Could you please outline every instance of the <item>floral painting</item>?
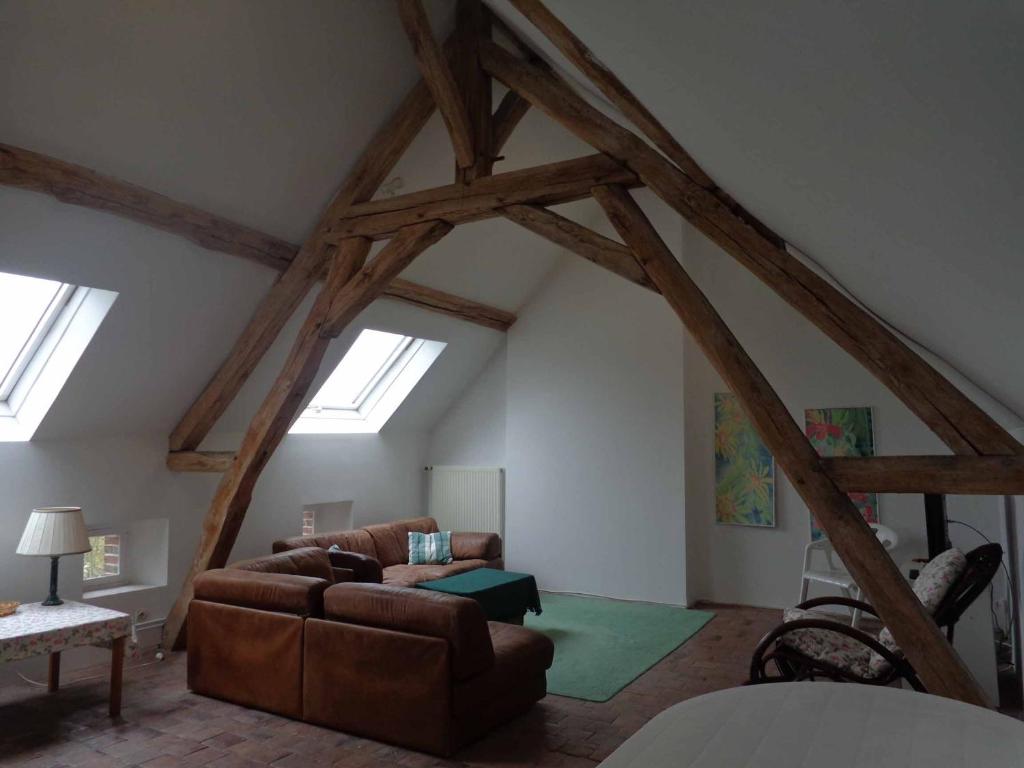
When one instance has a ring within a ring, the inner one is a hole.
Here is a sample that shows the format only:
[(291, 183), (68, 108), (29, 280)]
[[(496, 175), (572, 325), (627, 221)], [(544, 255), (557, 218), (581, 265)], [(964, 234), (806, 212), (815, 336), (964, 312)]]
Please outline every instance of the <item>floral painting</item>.
[(716, 521), (721, 524), (775, 527), (775, 492), (774, 459), (742, 409), (737, 398), (732, 393), (715, 393), (714, 398), (715, 426), (715, 465)]
[[(805, 413), (806, 434), (820, 456), (835, 457), (851, 457), (874, 456), (874, 444), (872, 413), (870, 407), (807, 409)], [(877, 493), (850, 493), (849, 497), (868, 522), (879, 522)], [(810, 519), (812, 540), (818, 540), (824, 536), (812, 514)]]

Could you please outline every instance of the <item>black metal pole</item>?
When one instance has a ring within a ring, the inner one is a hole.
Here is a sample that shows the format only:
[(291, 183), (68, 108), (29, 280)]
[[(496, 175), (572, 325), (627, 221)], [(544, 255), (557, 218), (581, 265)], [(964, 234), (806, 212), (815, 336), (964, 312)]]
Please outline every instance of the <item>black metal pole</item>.
[(54, 606), (64, 604), (57, 594), (58, 576), (58, 570), (59, 556), (53, 556), (51, 559), (50, 582), (50, 593), (48, 597), (42, 604), (45, 606)]
[(924, 494), (928, 555), (929, 561), (951, 547), (948, 534), (948, 525), (946, 515), (945, 496), (941, 494)]

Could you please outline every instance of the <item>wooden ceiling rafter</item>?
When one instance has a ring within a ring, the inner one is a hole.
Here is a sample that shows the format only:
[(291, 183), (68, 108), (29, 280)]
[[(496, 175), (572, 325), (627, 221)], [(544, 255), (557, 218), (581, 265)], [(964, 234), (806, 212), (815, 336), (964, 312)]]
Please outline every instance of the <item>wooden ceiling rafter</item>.
[(477, 152), (474, 146), (474, 132), (464, 99), (457, 85), (449, 62), (432, 33), (428, 16), (420, 0), (398, 0), (399, 16), (411, 43), (415, 59), (424, 81), (432, 94), (447, 130), (454, 150), (458, 166), (464, 169), (474, 166), (477, 158)]
[(613, 159), (600, 153), (579, 158), (478, 178), (470, 182), (451, 184), (351, 206), (332, 226), (325, 237), (329, 243), (355, 236), (363, 236), (375, 239), (388, 238), (401, 227), (428, 220), (442, 220), (456, 225), (501, 216), (501, 208), (515, 204), (553, 205), (589, 198), (592, 186), (605, 183), (615, 183), (631, 186), (639, 185), (636, 175)]

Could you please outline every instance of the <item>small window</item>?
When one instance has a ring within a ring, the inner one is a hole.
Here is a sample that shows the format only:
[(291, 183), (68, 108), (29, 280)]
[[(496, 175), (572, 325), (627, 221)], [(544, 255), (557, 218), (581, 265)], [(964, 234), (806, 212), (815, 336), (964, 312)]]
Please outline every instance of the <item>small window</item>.
[(83, 578), (89, 589), (94, 589), (101, 584), (106, 585), (111, 585), (121, 580), (122, 572), (124, 537), (121, 533), (99, 532), (90, 533), (89, 539), (91, 550), (85, 554), (83, 568)]
[(386, 423), (444, 349), (444, 343), (370, 329), (364, 329), (292, 427), (290, 433), (376, 433)]
[(315, 535), (315, 520), (316, 514), (314, 510), (307, 509), (302, 512), (302, 533), (301, 535), (306, 537)]

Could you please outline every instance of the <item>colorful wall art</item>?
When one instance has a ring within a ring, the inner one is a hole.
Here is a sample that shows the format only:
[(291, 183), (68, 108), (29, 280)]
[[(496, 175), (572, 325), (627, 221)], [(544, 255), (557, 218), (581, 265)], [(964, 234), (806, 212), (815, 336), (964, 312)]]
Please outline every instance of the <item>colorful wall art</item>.
[(715, 456), (716, 522), (723, 524), (771, 527), (775, 526), (775, 492), (774, 459), (742, 409), (737, 398), (732, 393), (715, 393), (714, 398), (715, 420)]
[[(821, 457), (858, 457), (874, 455), (874, 443), (872, 413), (870, 407), (807, 409), (805, 413), (805, 427), (807, 436)], [(849, 497), (868, 522), (879, 522), (877, 493), (850, 493)], [(818, 540), (824, 536), (812, 514), (810, 518), (812, 540)]]

